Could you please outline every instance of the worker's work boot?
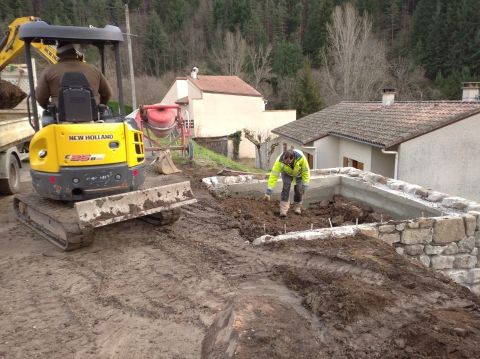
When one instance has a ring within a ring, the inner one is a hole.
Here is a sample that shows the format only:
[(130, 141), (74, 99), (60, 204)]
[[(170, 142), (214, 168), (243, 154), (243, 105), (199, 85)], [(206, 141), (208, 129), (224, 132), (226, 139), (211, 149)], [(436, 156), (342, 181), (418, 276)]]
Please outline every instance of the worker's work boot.
[(302, 211), (302, 202), (294, 202), (294, 213), (300, 215)]
[(281, 201), (280, 204), (280, 217), (286, 217), (290, 204), (288, 201)]

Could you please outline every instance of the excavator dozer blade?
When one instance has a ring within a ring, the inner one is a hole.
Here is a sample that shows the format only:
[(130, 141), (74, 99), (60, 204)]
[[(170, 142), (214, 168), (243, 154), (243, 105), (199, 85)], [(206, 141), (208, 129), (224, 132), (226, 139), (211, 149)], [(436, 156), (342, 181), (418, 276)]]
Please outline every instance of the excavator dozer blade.
[(157, 186), (149, 186), (139, 190), (85, 201), (77, 202), (72, 206), (62, 202), (41, 198), (37, 193), (19, 194), (14, 197), (14, 209), (18, 219), (43, 237), (62, 249), (67, 251), (86, 246), (92, 243), (95, 237), (95, 228), (139, 217), (145, 217), (148, 222), (160, 225), (170, 223), (178, 218), (178, 207), (197, 202), (192, 193), (189, 181), (174, 183)]
[(78, 215), (80, 228), (85, 229), (94, 228), (130, 219), (154, 214), (159, 212), (172, 210), (178, 207), (188, 204), (196, 202), (190, 187), (190, 182), (187, 181), (183, 182), (171, 184), (105, 197), (75, 203), (75, 207)]

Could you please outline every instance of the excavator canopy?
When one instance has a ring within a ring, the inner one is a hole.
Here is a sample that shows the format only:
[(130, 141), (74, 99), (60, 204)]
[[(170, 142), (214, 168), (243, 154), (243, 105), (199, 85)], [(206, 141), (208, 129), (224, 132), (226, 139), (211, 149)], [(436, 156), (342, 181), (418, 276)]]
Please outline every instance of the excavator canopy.
[(121, 31), (117, 26), (107, 25), (103, 28), (70, 26), (50, 25), (43, 21), (35, 21), (21, 26), (19, 32), (19, 38), (25, 41), (33, 42), (42, 41), (47, 44), (55, 44), (56, 40), (70, 41), (76, 43), (81, 43), (97, 45), (123, 42), (123, 35)]

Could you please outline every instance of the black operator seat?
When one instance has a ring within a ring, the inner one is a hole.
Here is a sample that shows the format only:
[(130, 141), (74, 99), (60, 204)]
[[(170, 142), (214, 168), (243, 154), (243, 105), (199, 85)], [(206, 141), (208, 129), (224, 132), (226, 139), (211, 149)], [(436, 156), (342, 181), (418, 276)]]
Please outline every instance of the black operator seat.
[(94, 96), (87, 79), (83, 73), (77, 72), (66, 72), (61, 79), (58, 100), (58, 118), (59, 122), (71, 122), (76, 123), (96, 121), (98, 118), (98, 110)]

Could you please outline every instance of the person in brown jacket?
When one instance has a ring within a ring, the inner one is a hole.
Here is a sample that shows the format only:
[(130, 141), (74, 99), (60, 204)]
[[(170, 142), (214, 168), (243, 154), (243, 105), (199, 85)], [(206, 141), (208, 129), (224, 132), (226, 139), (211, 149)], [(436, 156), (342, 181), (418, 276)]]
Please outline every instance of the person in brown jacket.
[(82, 54), (78, 52), (73, 44), (66, 42), (59, 42), (57, 48), (57, 55), (59, 59), (58, 63), (49, 65), (40, 76), (36, 90), (36, 95), (38, 103), (46, 110), (48, 103), (57, 103), (61, 78), (67, 72), (80, 72), (84, 74), (89, 84), (95, 98), (97, 104), (107, 104), (112, 95), (112, 90), (107, 80), (100, 70), (93, 65), (82, 61)]

